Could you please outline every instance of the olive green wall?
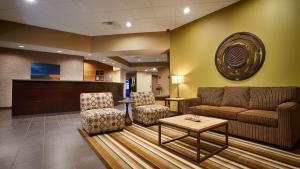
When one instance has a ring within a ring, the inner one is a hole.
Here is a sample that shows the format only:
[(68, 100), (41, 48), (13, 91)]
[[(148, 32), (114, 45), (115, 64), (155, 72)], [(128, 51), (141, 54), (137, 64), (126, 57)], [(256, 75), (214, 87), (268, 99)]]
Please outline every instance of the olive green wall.
[[(170, 67), (171, 74), (178, 74), (185, 75), (185, 83), (180, 86), (180, 94), (184, 97), (192, 97), (196, 96), (196, 90), (198, 86), (292, 86), (300, 86), (300, 15), (300, 0), (244, 0), (221, 10), (176, 29), (171, 32)], [(236, 32), (244, 32), (254, 33), (263, 40), (266, 48), (266, 59), (264, 64), (257, 74), (246, 80), (237, 82), (228, 80), (219, 74), (214, 64), (215, 53), (219, 44), (228, 36)], [(171, 87), (171, 95), (176, 96), (176, 88), (173, 84)]]

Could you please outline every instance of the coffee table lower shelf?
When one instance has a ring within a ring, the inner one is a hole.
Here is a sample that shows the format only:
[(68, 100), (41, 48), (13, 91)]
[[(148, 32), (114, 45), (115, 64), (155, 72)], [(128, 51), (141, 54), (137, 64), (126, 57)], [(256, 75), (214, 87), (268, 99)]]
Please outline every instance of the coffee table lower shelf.
[[(201, 162), (211, 157), (212, 156), (217, 154), (228, 147), (228, 123), (223, 124), (212, 128), (210, 128), (207, 130), (199, 132), (192, 131), (185, 128), (183, 128), (176, 126), (159, 122), (158, 127), (158, 143), (159, 145), (168, 149), (172, 149), (168, 147), (165, 144), (178, 140), (185, 138), (189, 136), (194, 137), (189, 133), (193, 132), (196, 133), (196, 137), (197, 145), (196, 143), (197, 151), (197, 155), (196, 159), (189, 157), (190, 158), (197, 162)], [(200, 157), (200, 150), (201, 148), (200, 143), (201, 137), (200, 139), (200, 134), (203, 132), (217, 128), (221, 127), (224, 126), (225, 128), (225, 142), (222, 146), (222, 147), (218, 149), (203, 157)], [(187, 132), (187, 134), (177, 138), (172, 139), (162, 142), (161, 136), (162, 130), (162, 125), (170, 126), (184, 130), (188, 131)]]

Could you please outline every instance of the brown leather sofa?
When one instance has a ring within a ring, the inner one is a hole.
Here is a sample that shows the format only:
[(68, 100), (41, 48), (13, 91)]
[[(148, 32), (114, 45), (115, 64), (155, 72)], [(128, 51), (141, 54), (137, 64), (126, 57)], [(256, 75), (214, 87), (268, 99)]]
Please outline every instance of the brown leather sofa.
[(292, 148), (296, 143), (300, 135), (300, 116), (299, 93), (299, 88), (295, 87), (198, 87), (197, 98), (188, 99), (184, 101), (184, 113), (196, 114), (198, 115), (215, 117), (229, 120), (229, 134), (230, 134), (277, 145), (287, 148)]

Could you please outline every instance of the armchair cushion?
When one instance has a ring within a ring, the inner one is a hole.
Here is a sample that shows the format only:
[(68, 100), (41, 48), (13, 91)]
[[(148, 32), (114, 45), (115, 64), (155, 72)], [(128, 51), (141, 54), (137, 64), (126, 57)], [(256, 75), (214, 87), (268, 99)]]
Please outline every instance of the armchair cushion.
[(112, 93), (107, 92), (105, 93), (81, 93), (80, 96), (80, 101), (81, 111), (84, 111), (93, 109), (108, 108), (112, 108), (113, 106), (113, 98)]
[(113, 131), (122, 129), (125, 125), (125, 112), (112, 108), (103, 108), (101, 109), (93, 109), (81, 112), (80, 115), (83, 128), (90, 134), (94, 134), (109, 131)]
[(158, 105), (152, 104), (154, 105), (148, 105), (138, 106), (133, 109), (132, 108), (133, 114), (133, 119), (136, 121), (146, 125), (156, 124), (157, 123), (159, 119), (164, 118), (168, 116), (169, 108), (169, 107)]
[(155, 98), (153, 92), (131, 92), (131, 95), (130, 93), (131, 100), (135, 101), (136, 102), (132, 104), (132, 106), (133, 108), (137, 106), (146, 105), (156, 104), (155, 103)]

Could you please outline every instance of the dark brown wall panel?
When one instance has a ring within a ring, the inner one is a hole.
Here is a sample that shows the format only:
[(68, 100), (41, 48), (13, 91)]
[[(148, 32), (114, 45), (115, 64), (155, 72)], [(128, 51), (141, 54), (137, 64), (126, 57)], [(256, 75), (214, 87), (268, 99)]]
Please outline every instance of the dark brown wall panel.
[(80, 93), (103, 92), (112, 92), (113, 94), (115, 103), (119, 100), (123, 99), (123, 83), (105, 82), (95, 82), (73, 81), (47, 81), (25, 80), (13, 80), (12, 111), (12, 115), (25, 115), (34, 114), (53, 113), (75, 111), (80, 111)]

